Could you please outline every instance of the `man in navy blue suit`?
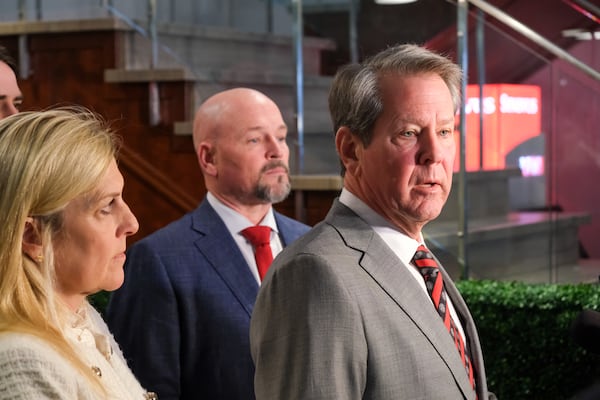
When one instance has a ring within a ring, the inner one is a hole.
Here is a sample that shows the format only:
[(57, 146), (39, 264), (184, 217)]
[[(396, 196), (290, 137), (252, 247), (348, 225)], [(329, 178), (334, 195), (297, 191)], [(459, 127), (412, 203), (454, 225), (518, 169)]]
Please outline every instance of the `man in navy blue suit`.
[(249, 323), (260, 282), (252, 245), (239, 232), (252, 225), (264, 225), (271, 228), (271, 246), (274, 257), (284, 247), (308, 231), (309, 227), (273, 211), (272, 204), (284, 200), (290, 191), (288, 168), (289, 149), (286, 143), (287, 130), (280, 111), (273, 101), (260, 92), (244, 88), (236, 88), (219, 93), (209, 98), (199, 107), (194, 120), (194, 146), (207, 189), (207, 195), (198, 208), (133, 245), (128, 251), (125, 269), (125, 283), (112, 297), (107, 310), (107, 321), (134, 372), (144, 387), (157, 393), (161, 400), (178, 399), (243, 400), (254, 399), (253, 381), (254, 370), (249, 347)]

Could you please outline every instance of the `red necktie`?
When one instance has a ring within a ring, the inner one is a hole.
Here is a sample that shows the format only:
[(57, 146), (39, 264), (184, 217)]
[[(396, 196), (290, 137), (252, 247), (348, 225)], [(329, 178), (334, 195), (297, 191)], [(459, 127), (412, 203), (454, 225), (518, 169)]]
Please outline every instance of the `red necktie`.
[(255, 258), (260, 278), (262, 280), (273, 260), (272, 251), (270, 245), (271, 228), (267, 226), (251, 226), (241, 231), (242, 235), (254, 246)]
[(420, 245), (412, 260), (413, 264), (417, 266), (425, 281), (426, 287), (428, 292), (431, 297), (435, 307), (454, 341), (467, 372), (471, 384), (474, 390), (475, 388), (474, 373), (470, 358), (461, 335), (456, 326), (447, 309), (447, 300), (448, 298), (442, 276), (440, 272), (438, 264), (429, 251), (424, 245)]

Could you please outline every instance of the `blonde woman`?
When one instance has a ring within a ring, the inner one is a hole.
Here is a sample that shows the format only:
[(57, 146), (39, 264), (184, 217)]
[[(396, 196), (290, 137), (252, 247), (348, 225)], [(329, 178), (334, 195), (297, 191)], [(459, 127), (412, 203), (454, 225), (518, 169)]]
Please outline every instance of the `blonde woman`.
[(102, 318), (87, 302), (86, 297), (101, 290), (115, 291), (122, 284), (127, 236), (134, 234), (138, 229), (138, 222), (122, 198), (123, 178), (116, 164), (117, 141), (114, 135), (96, 115), (82, 108), (61, 108), (53, 110), (15, 114), (0, 121), (0, 246), (0, 399), (156, 399), (156, 395), (145, 391), (130, 371)]

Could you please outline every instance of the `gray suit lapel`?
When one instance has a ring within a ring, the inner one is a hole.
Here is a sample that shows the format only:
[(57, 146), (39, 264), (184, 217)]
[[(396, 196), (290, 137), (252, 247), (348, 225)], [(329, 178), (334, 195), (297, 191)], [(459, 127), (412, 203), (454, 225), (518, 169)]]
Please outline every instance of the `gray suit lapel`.
[(393, 252), (373, 230), (373, 229), (348, 208), (336, 200), (325, 221), (336, 228), (345, 241), (347, 246), (364, 253), (360, 265), (415, 323), (427, 338), (447, 365), (467, 398), (474, 397), (473, 391), (471, 387), (463, 365), (459, 358), (454, 343), (426, 294), (415, 282), (413, 275), (409, 272)]

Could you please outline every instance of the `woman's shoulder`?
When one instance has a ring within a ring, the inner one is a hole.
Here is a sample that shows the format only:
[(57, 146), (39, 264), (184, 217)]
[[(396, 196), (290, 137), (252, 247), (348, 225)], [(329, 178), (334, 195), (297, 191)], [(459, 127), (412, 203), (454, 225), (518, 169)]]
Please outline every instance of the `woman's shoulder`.
[(0, 334), (0, 358), (8, 357), (25, 356), (36, 358), (43, 358), (49, 356), (58, 356), (58, 353), (50, 346), (48, 342), (34, 335), (20, 332), (4, 332)]
[[(33, 398), (38, 395), (44, 398), (50, 394), (59, 398), (75, 398), (77, 394), (72, 393), (77, 386), (72, 381), (77, 376), (68, 362), (55, 350), (49, 342), (30, 334), (22, 333), (1, 333), (0, 338), (0, 399), (21, 398)], [(39, 390), (44, 390), (43, 396)], [(8, 397), (3, 396), (8, 393)]]
[(69, 362), (56, 351), (50, 343), (43, 339), (27, 333), (16, 333), (4, 333), (0, 334), (0, 376), (5, 375), (10, 370), (14, 371), (18, 369), (24, 372), (42, 368), (48, 371), (55, 370), (62, 373), (66, 370), (72, 369)]

